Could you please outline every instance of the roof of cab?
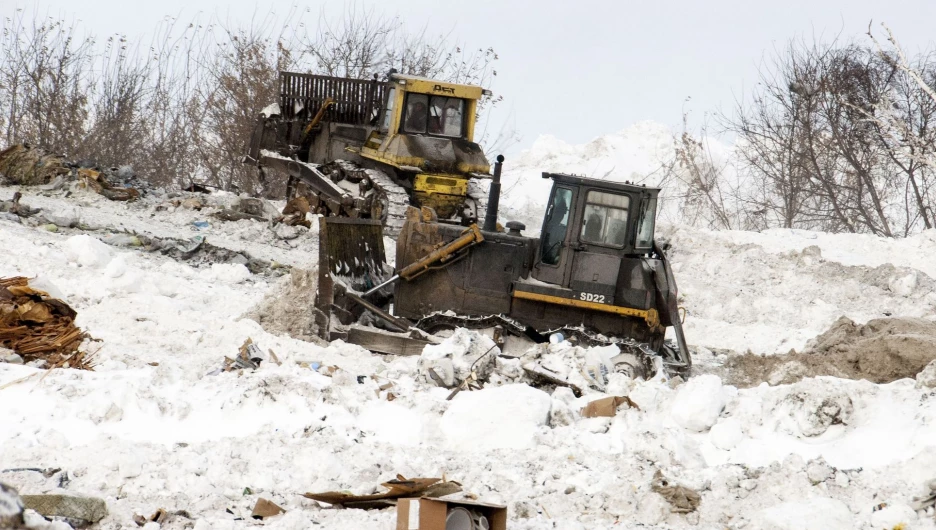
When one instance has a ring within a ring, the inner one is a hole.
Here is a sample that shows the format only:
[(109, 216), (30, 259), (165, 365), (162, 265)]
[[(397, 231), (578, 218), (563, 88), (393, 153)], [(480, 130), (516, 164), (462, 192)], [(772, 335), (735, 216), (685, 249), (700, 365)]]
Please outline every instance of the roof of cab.
[(542, 172), (542, 178), (552, 178), (557, 182), (575, 185), (600, 187), (617, 191), (640, 192), (651, 192), (655, 194), (659, 192), (661, 188), (651, 187), (625, 182), (619, 182), (615, 181), (594, 179), (586, 177), (561, 173)]

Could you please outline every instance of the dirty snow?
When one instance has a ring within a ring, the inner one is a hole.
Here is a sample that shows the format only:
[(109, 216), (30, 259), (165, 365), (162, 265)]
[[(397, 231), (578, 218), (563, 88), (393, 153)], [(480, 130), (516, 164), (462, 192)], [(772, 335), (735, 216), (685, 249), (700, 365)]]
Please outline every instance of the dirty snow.
[[(89, 194), (42, 197), (24, 188), (24, 204), (73, 213), (88, 230), (62, 229), (58, 234), (0, 219), (0, 276), (38, 276), (78, 311), (77, 323), (94, 337), (99, 365), (95, 372), (47, 371), (0, 363), (0, 479), (28, 494), (54, 490), (67, 472), (67, 489), (106, 498), (110, 512), (99, 529), (134, 528), (133, 513), (148, 515), (159, 509), (188, 511), (192, 519), (176, 516), (161, 528), (230, 529), (258, 526), (248, 515), (258, 497), (268, 498), (288, 511), (262, 523), (269, 528), (295, 530), (317, 527), (339, 530), (394, 527), (395, 511), (339, 510), (300, 496), (307, 491), (349, 490), (360, 494), (395, 476), (445, 476), (484, 499), (508, 505), (510, 529), (761, 528), (936, 528), (932, 513), (915, 514), (908, 506), (936, 474), (936, 392), (909, 378), (886, 384), (830, 377), (806, 377), (794, 384), (737, 389), (714, 375), (698, 375), (686, 381), (632, 383), (610, 376), (606, 391), (630, 396), (640, 409), (622, 406), (614, 418), (581, 418), (581, 407), (604, 394), (593, 389), (576, 399), (568, 388), (537, 389), (516, 382), (522, 375), (519, 360), (496, 359), (492, 368), (503, 386), (463, 392), (447, 402), (450, 391), (427, 379), (418, 357), (387, 359), (341, 341), (320, 345), (269, 332), (245, 315), (294, 279), (252, 274), (240, 263), (196, 264), (95, 242), (111, 230), (181, 238), (204, 235), (217, 246), (296, 267), (313, 268), (317, 250), (311, 233), (284, 242), (263, 222), (223, 223), (194, 210), (156, 211), (156, 202), (113, 203)], [(887, 314), (934, 319), (932, 255), (936, 255), (936, 236), (928, 231), (903, 241), (784, 231), (757, 234), (668, 227), (681, 295), (689, 313), (686, 332), (700, 373), (716, 372), (729, 350), (778, 355), (803, 346), (843, 315), (860, 323)], [(545, 345), (538, 354), (545, 365), (588, 388), (583, 349), (562, 343)], [(522, 159), (531, 188), (541, 184), (533, 170), (562, 169), (570, 160), (595, 158), (589, 147), (564, 150), (546, 146)], [(698, 491), (703, 499), (697, 513), (675, 514), (649, 484), (658, 469), (670, 480)], [(652, 167), (637, 139), (660, 143), (636, 130), (591, 147), (614, 151), (619, 171), (629, 159), (640, 173)], [(257, 371), (212, 373), (249, 337), (283, 363), (264, 362)], [(449, 343), (451, 351), (429, 351), (430, 360), (449, 359), (455, 371), (487, 348), (479, 335), (460, 331)], [(63, 469), (50, 478), (31, 471), (2, 471), (21, 467)], [(574, 171), (602, 174), (610, 162), (597, 163)], [(235, 200), (224, 193), (205, 199), (216, 204)], [(210, 227), (199, 230), (190, 223), (209, 219)], [(0, 199), (13, 194), (13, 188), (0, 188)]]

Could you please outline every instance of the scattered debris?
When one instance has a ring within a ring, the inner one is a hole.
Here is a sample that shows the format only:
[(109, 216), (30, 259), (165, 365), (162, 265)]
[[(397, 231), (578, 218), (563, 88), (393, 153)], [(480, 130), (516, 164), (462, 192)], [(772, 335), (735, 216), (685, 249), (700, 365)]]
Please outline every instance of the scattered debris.
[(923, 496), (918, 498), (914, 498), (910, 507), (917, 511), (925, 510), (936, 507), (936, 478), (926, 483), (925, 487), (929, 492)]
[(581, 388), (567, 381), (560, 375), (537, 364), (529, 363), (523, 366), (523, 369), (529, 377), (535, 381), (541, 381), (551, 385), (567, 387), (571, 389), (575, 397), (581, 397), (583, 393)]
[(470, 373), (467, 377), (463, 379), (461, 383), (450, 393), (446, 400), (451, 401), (461, 390), (480, 390), (482, 387), (477, 372), (475, 368), (479, 361), (487, 357), (490, 352), (494, 350), (498, 345), (495, 343), (483, 354), (476, 359), (469, 368)]
[(298, 196), (288, 201), (282, 213), (282, 223), (291, 226), (304, 226), (311, 229), (311, 222), (306, 218), (311, 209), (308, 199), (304, 196)]
[(689, 488), (679, 485), (674, 485), (662, 475), (661, 471), (657, 470), (653, 478), (651, 486), (652, 490), (664, 497), (671, 506), (670, 512), (675, 513), (691, 513), (697, 509), (701, 500), (699, 493)]
[(32, 472), (42, 474), (45, 478), (49, 478), (62, 471), (62, 468), (8, 468), (6, 469), (0, 470), (0, 473)]
[(113, 246), (138, 248), (147, 252), (157, 252), (176, 260), (188, 262), (195, 267), (220, 263), (243, 264), (252, 274), (266, 274), (278, 276), (287, 272), (289, 267), (273, 262), (253, 258), (244, 253), (216, 246), (208, 242), (205, 236), (201, 235), (194, 236), (190, 239), (162, 238), (133, 233), (113, 233), (101, 238), (103, 242)]
[(278, 210), (268, 201), (261, 198), (245, 197), (241, 197), (230, 207), (235, 211), (253, 216), (258, 217), (264, 220), (279, 220), (281, 216)]
[(131, 201), (140, 198), (140, 192), (134, 188), (119, 187), (115, 186), (105, 179), (100, 171), (87, 168), (82, 168), (78, 170), (79, 184), (92, 190), (101, 195), (111, 200), (118, 201)]
[(602, 417), (615, 417), (619, 405), (626, 404), (631, 408), (640, 410), (639, 406), (627, 396), (612, 396), (589, 402), (581, 411), (583, 417), (587, 418)]
[(507, 506), (482, 502), (468, 498), (462, 499), (445, 499), (409, 498), (400, 500), (397, 505), (397, 530), (506, 530)]
[(196, 183), (193, 181), (186, 187), (181, 188), (183, 191), (206, 194), (209, 194), (210, 192), (209, 186), (207, 185)]
[(148, 518), (141, 515), (135, 514), (133, 516), (133, 521), (139, 526), (144, 526), (151, 521), (161, 525), (167, 522), (170, 517), (169, 513), (161, 507)]
[(117, 247), (140, 247), (144, 245), (140, 238), (135, 235), (129, 234), (116, 233), (114, 234), (109, 234), (103, 237), (101, 241), (109, 245)]
[(33, 495), (21, 495), (24, 507), (35, 511), (45, 517), (62, 517), (67, 519), (80, 521), (87, 525), (96, 523), (108, 515), (106, 502), (101, 498), (79, 495), (70, 492), (64, 493)]
[(480, 383), (488, 380), (494, 371), (499, 350), (493, 355), (490, 354), (497, 349), (497, 345), (489, 336), (463, 329), (458, 329), (451, 335), (438, 344), (424, 345), (417, 365), (421, 379), (446, 388), (465, 388), (470, 384), (480, 387)]
[(253, 343), (252, 339), (249, 337), (239, 349), (238, 355), (234, 358), (225, 357), (221, 370), (226, 372), (234, 370), (245, 369), (256, 370), (264, 359), (264, 355), (257, 345)]
[(41, 209), (34, 209), (20, 202), (22, 194), (18, 191), (13, 194), (11, 201), (0, 201), (0, 212), (12, 214), (19, 217), (30, 217), (38, 213)]
[(77, 314), (69, 305), (45, 292), (30, 287), (28, 278), (23, 277), (0, 278), (0, 346), (14, 351), (25, 362), (42, 368), (65, 367), (89, 370), (93, 369), (93, 356), (79, 349), (82, 341), (89, 337), (73, 323)]
[(394, 505), (394, 500), (405, 497), (440, 497), (462, 491), (459, 483), (441, 478), (424, 478), (406, 479), (398, 474), (396, 479), (383, 483), (382, 486), (390, 490), (386, 492), (363, 495), (357, 495), (344, 491), (335, 491), (319, 493), (304, 493), (304, 497), (336, 506), (351, 508), (368, 509), (383, 508)]
[(0, 173), (14, 184), (30, 186), (41, 186), (44, 191), (53, 191), (63, 188), (68, 181), (77, 181), (79, 186), (91, 189), (111, 200), (120, 201), (131, 201), (140, 197), (140, 191), (129, 184), (147, 186), (144, 182), (135, 176), (130, 166), (113, 167), (102, 169), (91, 163), (82, 162), (76, 163), (66, 161), (62, 156), (49, 153), (42, 149), (26, 144), (16, 144), (0, 152)]
[(23, 517), (24, 505), (16, 489), (10, 486), (0, 482), (0, 528), (9, 529), (15, 529), (22, 528), (24, 523)]
[(285, 510), (271, 501), (261, 497), (257, 501), (251, 514), (251, 518), (260, 520), (282, 514), (286, 512)]
[(0, 212), (0, 220), (8, 221), (14, 223), (22, 223), (21, 218), (18, 216), (11, 213), (4, 212)]
[(275, 223), (280, 221), (282, 217), (273, 205), (268, 201), (264, 199), (245, 197), (240, 197), (237, 201), (232, 204), (230, 208), (224, 208), (213, 214), (217, 218), (228, 221), (253, 220), (264, 222), (271, 222)]
[(67, 166), (63, 157), (49, 153), (42, 149), (26, 144), (17, 144), (0, 151), (0, 171), (12, 184), (25, 185), (38, 185), (47, 184), (60, 175), (68, 174), (70, 170)]
[(265, 218), (232, 210), (233, 209), (224, 208), (212, 214), (215, 217), (222, 220), (227, 221), (254, 220), (264, 222), (268, 221)]
[(203, 202), (200, 198), (196, 197), (191, 197), (185, 199), (181, 201), (180, 205), (182, 208), (195, 210), (200, 211), (205, 206)]

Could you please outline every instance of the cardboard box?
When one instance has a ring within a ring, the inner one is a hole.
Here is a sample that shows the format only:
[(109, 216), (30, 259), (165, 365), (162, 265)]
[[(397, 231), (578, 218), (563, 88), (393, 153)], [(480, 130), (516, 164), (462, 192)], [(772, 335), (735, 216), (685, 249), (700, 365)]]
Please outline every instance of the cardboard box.
[(581, 411), (583, 417), (587, 418), (602, 417), (615, 417), (617, 409), (620, 405), (625, 404), (632, 408), (639, 410), (639, 408), (628, 396), (612, 396), (589, 402)]
[(397, 501), (397, 523), (396, 530), (445, 530), (447, 517), (450, 509), (456, 507), (462, 507), (479, 512), (488, 519), (490, 530), (506, 530), (507, 511), (506, 506), (468, 500), (452, 500), (421, 498), (404, 498)]

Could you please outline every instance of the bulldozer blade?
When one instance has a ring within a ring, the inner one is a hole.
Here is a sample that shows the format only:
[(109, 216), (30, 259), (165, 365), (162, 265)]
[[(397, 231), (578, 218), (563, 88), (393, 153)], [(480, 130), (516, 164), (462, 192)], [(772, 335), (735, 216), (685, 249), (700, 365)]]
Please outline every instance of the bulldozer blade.
[(353, 283), (361, 282), (371, 285), (379, 284), (385, 275), (384, 266), (386, 261), (383, 237), (383, 228), (380, 220), (331, 217), (324, 217), (319, 219), (320, 225), (320, 242), (323, 251), (322, 257), (326, 260), (319, 265), (335, 276), (351, 279)]

